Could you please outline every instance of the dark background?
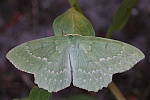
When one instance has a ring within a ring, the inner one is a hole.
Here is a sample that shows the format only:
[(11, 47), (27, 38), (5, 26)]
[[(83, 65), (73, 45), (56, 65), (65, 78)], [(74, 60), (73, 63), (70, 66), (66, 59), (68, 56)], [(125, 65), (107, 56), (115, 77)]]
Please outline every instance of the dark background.
[[(53, 35), (52, 32), (52, 23), (55, 18), (67, 10), (69, 7), (67, 0), (0, 0), (0, 100), (11, 100), (14, 98), (18, 98), (27, 97), (29, 94), (29, 92), (35, 84), (33, 82), (33, 75), (22, 72), (17, 69), (7, 60), (5, 56), (8, 51), (12, 48), (24, 42), (35, 39)], [(150, 100), (150, 40), (150, 0), (139, 0), (135, 8), (131, 11), (131, 15), (129, 20), (126, 26), (120, 31), (115, 31), (112, 38), (118, 40), (131, 44), (143, 51), (146, 56), (146, 58), (137, 64), (130, 70), (120, 74), (116, 74), (113, 76), (113, 80), (128, 100)], [(111, 22), (113, 16), (120, 4), (121, 4), (122, 0), (79, 0), (80, 4), (85, 16), (90, 20), (96, 32), (96, 36), (100, 36), (104, 37)], [(111, 93), (108, 88), (104, 88), (97, 93), (92, 92), (88, 92), (84, 90), (71, 86), (57, 93), (52, 93), (52, 100), (61, 100), (66, 97), (77, 94), (87, 94), (91, 96), (95, 97), (99, 100), (115, 100), (114, 96)]]

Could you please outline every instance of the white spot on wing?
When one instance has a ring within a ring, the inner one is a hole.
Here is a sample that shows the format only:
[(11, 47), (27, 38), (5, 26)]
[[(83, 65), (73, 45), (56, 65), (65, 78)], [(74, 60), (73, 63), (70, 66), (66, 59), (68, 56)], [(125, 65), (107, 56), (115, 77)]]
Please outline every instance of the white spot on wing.
[(64, 72), (62, 71), (60, 71), (60, 74)]
[(37, 57), (35, 58), (41, 59), (41, 57)]
[(54, 74), (54, 70), (50, 73)]
[(34, 58), (36, 58), (36, 56), (34, 55), (31, 56)]
[(118, 54), (118, 56), (121, 56), (121, 54)]
[(86, 73), (85, 69), (84, 71), (83, 69), (83, 73)]
[(47, 61), (47, 58), (41, 58), (46, 61)]
[(107, 60), (105, 58), (101, 58), (98, 60), (102, 61)]
[(86, 82), (85, 78), (84, 80), (83, 78), (83, 82)]
[(73, 44), (71, 44), (71, 47), (73, 48), (77, 47)]
[(92, 73), (95, 73), (95, 70), (92, 70)]
[(59, 50), (59, 48), (60, 47), (56, 46), (56, 50)]
[(78, 71), (82, 72), (82, 69), (79, 68)]
[(121, 51), (121, 54), (123, 54), (123, 51)]
[(118, 56), (113, 56), (113, 60), (114, 59)]
[(95, 62), (93, 63), (98, 64), (100, 62)]
[(105, 76), (106, 76), (106, 73), (102, 74)]
[(67, 71), (66, 67), (63, 71), (64, 72), (66, 72)]
[(113, 68), (108, 68), (109, 71), (113, 70), (111, 69)]
[(109, 60), (113, 58), (109, 57), (106, 59)]

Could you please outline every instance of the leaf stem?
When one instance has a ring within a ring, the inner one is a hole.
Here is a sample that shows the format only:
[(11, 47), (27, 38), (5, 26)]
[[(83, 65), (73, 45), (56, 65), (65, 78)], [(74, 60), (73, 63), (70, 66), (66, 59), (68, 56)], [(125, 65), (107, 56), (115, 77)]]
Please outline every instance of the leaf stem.
[(73, 7), (82, 14), (83, 13), (79, 4), (78, 5), (78, 0), (67, 0), (71, 7)]
[(109, 89), (115, 97), (117, 100), (126, 100), (126, 99), (118, 88), (113, 81), (109, 84), (108, 89), (109, 87)]

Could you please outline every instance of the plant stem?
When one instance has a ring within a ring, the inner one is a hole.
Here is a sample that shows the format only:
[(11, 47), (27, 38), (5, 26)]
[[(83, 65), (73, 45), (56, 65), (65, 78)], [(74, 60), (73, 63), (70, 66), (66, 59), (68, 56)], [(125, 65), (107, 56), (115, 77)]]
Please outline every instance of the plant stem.
[(113, 81), (109, 84), (108, 89), (109, 87), (109, 89), (115, 97), (117, 100), (126, 100), (126, 99), (118, 88)]
[(83, 13), (80, 6), (79, 7), (78, 0), (67, 0), (71, 7), (73, 7), (82, 14)]

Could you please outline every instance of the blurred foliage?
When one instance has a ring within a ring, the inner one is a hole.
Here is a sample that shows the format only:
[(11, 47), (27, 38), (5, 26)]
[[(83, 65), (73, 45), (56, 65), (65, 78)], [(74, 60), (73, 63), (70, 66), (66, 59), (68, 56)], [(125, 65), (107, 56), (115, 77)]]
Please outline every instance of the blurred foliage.
[(112, 20), (112, 22), (109, 27), (107, 31), (106, 36), (108, 38), (110, 38), (112, 34), (115, 30), (121, 30), (126, 24), (129, 18), (130, 14), (131, 11), (133, 7), (134, 7), (138, 0), (124, 0), (118, 9)]
[(33, 88), (30, 92), (29, 98), (31, 99), (29, 100), (49, 100), (50, 94), (48, 91), (38, 87), (39, 86), (37, 86), (33, 87)]

